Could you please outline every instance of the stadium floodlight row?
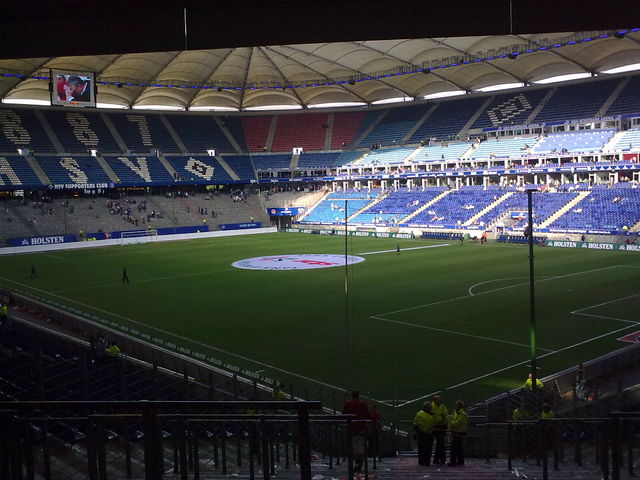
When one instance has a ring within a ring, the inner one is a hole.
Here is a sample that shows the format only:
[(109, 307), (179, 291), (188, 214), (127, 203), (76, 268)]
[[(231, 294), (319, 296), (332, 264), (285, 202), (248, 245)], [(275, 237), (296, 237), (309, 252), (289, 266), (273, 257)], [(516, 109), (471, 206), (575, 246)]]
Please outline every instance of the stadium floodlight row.
[(498, 94), (479, 94), (460, 99), (443, 99), (419, 103), (410, 106), (374, 107), (348, 112), (341, 111), (309, 113), (303, 112), (253, 117), (244, 113), (233, 115), (182, 113), (161, 113), (82, 109), (16, 107), (0, 109), (0, 152), (15, 152), (16, 148), (29, 149), (41, 154), (71, 153), (80, 154), (94, 148), (105, 154), (148, 153), (157, 148), (168, 154), (193, 153), (205, 154), (209, 149), (221, 154), (262, 153), (267, 152), (284, 153), (300, 146), (305, 152), (352, 149), (367, 149), (373, 145), (387, 146), (416, 145), (428, 139), (444, 141), (484, 132), (497, 136), (510, 129), (520, 129), (524, 126), (546, 126), (555, 131), (565, 131), (565, 123), (585, 121), (603, 128), (625, 129), (636, 124), (633, 119), (640, 116), (640, 75), (595, 79), (559, 87), (539, 87)]

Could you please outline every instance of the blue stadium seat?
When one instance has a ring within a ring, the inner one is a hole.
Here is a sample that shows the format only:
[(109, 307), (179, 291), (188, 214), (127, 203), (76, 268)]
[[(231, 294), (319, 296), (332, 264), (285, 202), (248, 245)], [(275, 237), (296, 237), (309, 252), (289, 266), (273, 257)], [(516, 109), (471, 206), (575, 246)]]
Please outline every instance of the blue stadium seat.
[(35, 156), (36, 160), (50, 180), (55, 185), (76, 184), (113, 183), (94, 157), (87, 155), (60, 155), (58, 156)]
[(41, 188), (43, 185), (25, 158), (17, 155), (0, 155), (0, 190), (11, 189), (34, 188)]
[(170, 153), (179, 153), (179, 149), (170, 135), (161, 119), (160, 114), (127, 113), (113, 112), (109, 112), (108, 116), (130, 153), (150, 153), (155, 149), (159, 149), (163, 152)]
[(195, 115), (175, 114), (165, 116), (185, 146), (188, 152), (205, 154), (209, 150), (214, 149), (218, 153), (234, 153), (235, 151), (215, 120), (211, 115)]
[(44, 110), (43, 112), (52, 130), (62, 145), (65, 153), (87, 153), (92, 149), (97, 149), (105, 153), (121, 153), (121, 150), (101, 117), (101, 113), (75, 110)]
[(42, 125), (36, 116), (33, 110), (24, 109), (0, 109), (0, 152), (4, 152), (14, 154), (19, 149), (31, 149), (38, 153), (56, 153), (55, 149), (49, 140)]
[(190, 184), (196, 183), (209, 184), (225, 184), (234, 181), (231, 177), (215, 158), (207, 155), (179, 156), (171, 156), (167, 155), (165, 157), (173, 167), (180, 177), (182, 182)]
[(134, 186), (149, 185), (169, 185), (175, 183), (175, 180), (162, 164), (157, 157), (149, 155), (119, 155), (117, 156), (105, 156), (105, 159), (118, 178), (120, 185)]

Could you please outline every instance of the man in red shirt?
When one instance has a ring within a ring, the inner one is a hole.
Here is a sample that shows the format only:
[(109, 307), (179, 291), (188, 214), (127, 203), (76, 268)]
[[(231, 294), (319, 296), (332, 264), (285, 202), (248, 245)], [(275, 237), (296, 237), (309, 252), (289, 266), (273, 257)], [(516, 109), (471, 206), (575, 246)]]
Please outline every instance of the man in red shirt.
[[(354, 462), (354, 471), (359, 471), (366, 457), (366, 446), (367, 422), (353, 422), (351, 426), (352, 440), (352, 450)], [(355, 420), (371, 420), (371, 416), (369, 408), (366, 403), (359, 399), (359, 391), (355, 390), (351, 392), (351, 399), (345, 401), (342, 413), (355, 415)]]

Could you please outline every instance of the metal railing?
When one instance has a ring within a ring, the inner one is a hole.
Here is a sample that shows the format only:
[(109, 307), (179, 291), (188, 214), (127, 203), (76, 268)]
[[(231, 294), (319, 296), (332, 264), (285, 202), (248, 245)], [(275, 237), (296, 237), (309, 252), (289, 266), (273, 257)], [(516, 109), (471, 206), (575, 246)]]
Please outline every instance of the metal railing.
[(476, 425), (477, 430), (475, 434), (484, 446), (484, 456), (488, 462), (499, 453), (505, 454), (507, 459), (507, 469), (511, 471), (516, 461), (535, 460), (537, 466), (541, 467), (543, 480), (553, 478), (551, 471), (555, 471), (588, 465), (597, 468), (605, 480), (619, 480), (624, 467), (629, 477), (634, 475), (634, 462), (637, 446), (634, 440), (636, 431), (640, 431), (640, 412), (615, 412), (605, 418), (556, 418), (531, 421), (518, 421), (483, 423)]
[[(250, 478), (255, 478), (256, 462), (260, 462), (263, 479), (268, 479), (275, 471), (275, 457), (284, 454), (286, 466), (295, 458), (302, 480), (311, 479), (311, 436), (309, 411), (321, 408), (320, 403), (299, 401), (229, 402), (0, 402), (0, 479), (34, 479), (38, 475), (45, 479), (87, 477), (92, 480), (103, 480), (116, 477), (131, 477), (135, 472), (147, 479), (158, 479), (169, 470), (186, 479), (188, 472), (200, 479), (200, 469), (210, 461), (212, 467), (225, 472), (229, 465), (229, 451), (235, 449), (236, 466), (241, 467), (245, 461)], [(350, 422), (348, 415), (332, 419), (342, 423)], [(294, 414), (276, 414), (288, 410)]]

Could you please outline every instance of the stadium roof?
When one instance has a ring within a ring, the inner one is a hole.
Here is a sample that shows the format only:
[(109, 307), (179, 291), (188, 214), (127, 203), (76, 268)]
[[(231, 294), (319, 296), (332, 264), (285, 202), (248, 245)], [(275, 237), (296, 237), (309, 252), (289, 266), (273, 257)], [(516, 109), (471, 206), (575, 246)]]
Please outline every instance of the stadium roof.
[(368, 105), (519, 87), (540, 82), (588, 77), (640, 66), (640, 31), (633, 29), (542, 34), (405, 39), (303, 44), (106, 55), (0, 60), (0, 95), (5, 102), (48, 103), (50, 68), (97, 72), (98, 104), (121, 107), (225, 111), (302, 108), (348, 105)]
[(618, 0), (585, 5), (582, 0), (523, 2), (496, 0), (488, 9), (485, 3), (469, 0), (455, 2), (407, 2), (396, 5), (376, 0), (328, 0), (324, 2), (266, 2), (247, 0), (204, 2), (196, 0), (156, 0), (152, 6), (141, 0), (102, 2), (67, 0), (51, 3), (36, 2), (37, 9), (22, 0), (5, 0), (0, 6), (0, 98), (3, 102), (48, 104), (50, 68), (97, 73), (99, 106), (230, 111), (372, 104), (428, 98), (526, 85), (551, 79), (587, 77), (640, 63), (640, 34), (633, 25), (617, 29), (635, 15), (640, 3)]

